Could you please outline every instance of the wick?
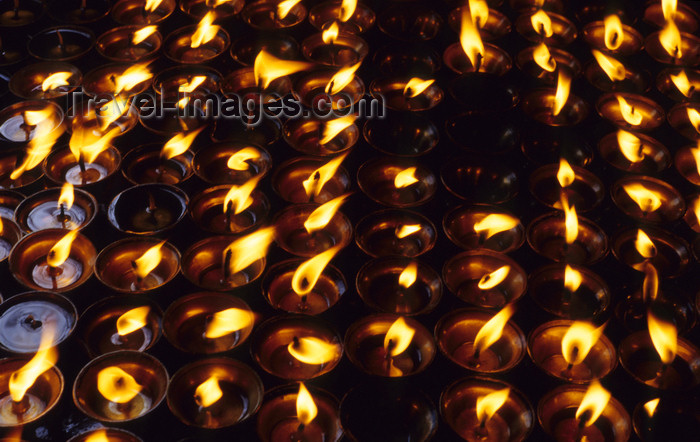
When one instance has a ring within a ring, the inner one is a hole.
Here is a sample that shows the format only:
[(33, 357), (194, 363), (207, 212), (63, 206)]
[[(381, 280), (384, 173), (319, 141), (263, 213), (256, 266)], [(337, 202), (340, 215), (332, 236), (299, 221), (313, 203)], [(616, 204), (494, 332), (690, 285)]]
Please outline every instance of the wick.
[(60, 213), (58, 214), (57, 219), (61, 223), (63, 228), (66, 228), (66, 224), (69, 219), (69, 217), (66, 213), (65, 205), (62, 202), (59, 206)]
[(308, 295), (306, 294), (300, 296), (300, 303), (303, 305), (305, 305), (307, 302)]
[(12, 401), (11, 404), (12, 411), (18, 418), (18, 420), (22, 420), (21, 417), (28, 411), (30, 407), (30, 403), (27, 395), (25, 394), (20, 401)]
[(480, 423), (478, 427), (475, 430), (475, 434), (478, 438), (479, 439), (487, 439), (488, 437), (488, 430), (486, 426), (486, 423), (489, 417), (485, 417)]
[(232, 257), (232, 253), (231, 249), (227, 249), (225, 254), (224, 256), (222, 272), (224, 277), (224, 281), (228, 280), (231, 276), (231, 272), (230, 265)]
[(23, 322), (28, 325), (34, 330), (38, 329), (42, 327), (42, 321), (35, 319), (32, 315), (28, 315), (24, 320)]
[(476, 346), (474, 347), (474, 351), (473, 358), (477, 360), (481, 357), (480, 356), (481, 348)]
[(151, 193), (149, 191), (148, 196), (148, 207), (146, 208), (146, 212), (150, 217), (153, 224), (157, 226), (158, 224), (157, 217), (156, 219), (155, 213), (157, 209), (155, 199)]
[(13, 12), (14, 10), (14, 15), (13, 19), (18, 20), (19, 18), (19, 0), (14, 0), (14, 7)]
[(619, 39), (619, 35), (616, 31), (615, 33), (613, 33), (611, 40), (612, 45), (615, 46), (617, 42)]
[(591, 414), (590, 410), (585, 410), (581, 415), (579, 419), (579, 422), (574, 436), (574, 440), (575, 442), (579, 442), (582, 440), (583, 436), (583, 430), (586, 426), (586, 422), (589, 418), (590, 412)]
[(226, 228), (230, 230), (234, 230), (231, 228), (231, 224), (233, 212), (233, 201), (229, 201), (226, 207), (225, 212), (225, 220)]
[(483, 232), (479, 233), (478, 240), (478, 245), (481, 246), (483, 245), (486, 239), (486, 235), (485, 232), (481, 231)]
[(475, 72), (479, 72), (481, 66), (483, 61), (483, 55), (480, 53), (479, 52), (476, 56), (476, 62), (474, 68), (475, 66)]
[(292, 340), (292, 343), (294, 347), (298, 347), (300, 344), (299, 338), (296, 336), (294, 336)]
[(86, 173), (86, 169), (85, 160), (83, 155), (82, 152), (81, 152), (79, 156), (78, 163), (80, 170), (81, 175), (83, 175)]
[(137, 289), (140, 289), (143, 281), (143, 279), (141, 276), (140, 277), (136, 271), (138, 267), (138, 266), (135, 260), (132, 260), (130, 263), (136, 277), (135, 285)]
[(31, 137), (31, 134), (36, 127), (36, 125), (33, 125), (26, 123), (26, 121), (19, 125), (25, 133), (25, 141), (30, 141)]
[[(62, 53), (66, 52), (65, 51), (63, 35), (61, 34), (60, 30), (57, 30), (56, 32), (58, 40), (58, 47), (61, 52)], [(84, 9), (81, 8), (83, 14), (85, 12)]]

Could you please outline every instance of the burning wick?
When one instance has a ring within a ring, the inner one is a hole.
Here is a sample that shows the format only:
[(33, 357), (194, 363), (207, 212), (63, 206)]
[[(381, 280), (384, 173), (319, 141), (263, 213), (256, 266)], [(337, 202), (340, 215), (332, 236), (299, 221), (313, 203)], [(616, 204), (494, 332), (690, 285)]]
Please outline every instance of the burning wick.
[(135, 260), (131, 261), (131, 266), (136, 277), (135, 286), (138, 289), (142, 288), (143, 281), (158, 265), (162, 258), (161, 248), (165, 242), (164, 241), (148, 249), (145, 253)]
[(72, 230), (57, 242), (49, 251), (47, 256), (48, 274), (52, 281), (52, 285), (54, 289), (58, 289), (58, 284), (57, 277), (63, 273), (61, 266), (69, 257), (72, 243), (78, 234), (78, 230)]
[(394, 366), (394, 358), (406, 351), (411, 343), (416, 330), (407, 325), (403, 317), (399, 317), (389, 328), (385, 336), (383, 345), (385, 354), (384, 357), (386, 365), (386, 372), (389, 376), (394, 377), (401, 376), (403, 371)]
[(515, 311), (514, 304), (508, 304), (481, 327), (476, 336), (474, 342), (474, 353), (470, 362), (473, 367), (477, 368), (481, 366), (480, 358), (483, 352), (490, 347), (500, 339), (506, 324)]
[(63, 228), (67, 228), (66, 224), (70, 221), (71, 217), (65, 212), (72, 208), (74, 200), (74, 190), (73, 186), (69, 181), (63, 184), (62, 188), (57, 204), (59, 210), (59, 214), (57, 216), (57, 220), (61, 223)]
[(318, 413), (317, 407), (310, 393), (301, 381), (299, 388), (299, 391), (297, 395), (296, 408), (297, 419), (299, 422), (296, 435), (292, 436), (298, 438), (294, 440), (304, 440), (303, 436), (304, 428), (314, 420)]
[(488, 439), (489, 434), (488, 433), (487, 423), (500, 408), (504, 405), (508, 398), (510, 391), (510, 387), (504, 389), (495, 391), (486, 395), (478, 397), (476, 401), (476, 412), (477, 418), (480, 423), (478, 427), (474, 430), (477, 438), (481, 440)]
[(561, 344), (562, 354), (568, 365), (561, 373), (566, 379), (573, 379), (573, 366), (583, 363), (592, 348), (601, 336), (605, 325), (595, 328), (591, 323), (580, 321), (575, 321), (567, 330), (562, 339)]
[(578, 442), (588, 438), (582, 435), (584, 428), (592, 426), (601, 414), (602, 414), (612, 395), (604, 388), (600, 384), (598, 380), (592, 380), (580, 404), (575, 413), (575, 417), (579, 422), (573, 439)]

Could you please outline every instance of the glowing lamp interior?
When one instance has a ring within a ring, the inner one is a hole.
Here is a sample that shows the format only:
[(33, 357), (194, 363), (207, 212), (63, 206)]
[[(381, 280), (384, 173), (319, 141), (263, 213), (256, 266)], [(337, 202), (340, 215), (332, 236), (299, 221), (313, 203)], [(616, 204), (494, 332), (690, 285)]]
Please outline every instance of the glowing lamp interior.
[(629, 104), (623, 96), (616, 94), (616, 98), (618, 102), (620, 114), (625, 122), (632, 126), (637, 126), (641, 124), (644, 118), (642, 114), (636, 110), (634, 106)]
[(648, 153), (646, 147), (638, 137), (631, 133), (621, 130), (617, 131), (617, 140), (621, 152), (630, 162), (635, 163), (642, 161)]
[(649, 417), (653, 417), (655, 413), (660, 400), (660, 398), (656, 398), (649, 401), (648, 401), (644, 404), (644, 408), (647, 413)]
[(635, 248), (642, 257), (646, 259), (650, 259), (655, 257), (657, 252), (656, 247), (652, 241), (646, 233), (642, 230), (638, 228), (637, 235), (635, 241)]

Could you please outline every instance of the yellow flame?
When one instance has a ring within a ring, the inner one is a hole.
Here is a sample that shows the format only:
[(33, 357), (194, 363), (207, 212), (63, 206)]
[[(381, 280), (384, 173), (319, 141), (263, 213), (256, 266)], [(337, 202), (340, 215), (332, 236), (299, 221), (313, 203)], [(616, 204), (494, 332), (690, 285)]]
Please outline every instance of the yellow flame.
[(269, 246), (274, 239), (274, 227), (265, 227), (232, 242), (224, 251), (224, 258), (230, 250), (231, 256), (230, 268), (232, 275), (243, 270), (255, 262), (265, 257)]
[(192, 77), (188, 82), (187, 80), (183, 83), (178, 86), (178, 92), (184, 94), (183, 98), (179, 99), (177, 103), (178, 107), (182, 109), (186, 106), (190, 98), (187, 94), (189, 94), (196, 90), (196, 88), (206, 81), (207, 77), (202, 75)]
[(311, 258), (299, 265), (292, 277), (291, 286), (294, 292), (300, 296), (306, 295), (312, 291), (324, 269), (332, 259), (340, 250), (340, 246), (335, 246)]
[(338, 345), (333, 343), (329, 343), (321, 339), (313, 337), (300, 337), (297, 342), (290, 342), (287, 348), (290, 354), (299, 361), (306, 364), (319, 365), (335, 360), (340, 353), (340, 349)]
[(572, 205), (570, 206), (567, 198), (562, 198), (562, 204), (565, 215), (565, 238), (566, 244), (573, 244), (578, 236), (579, 230), (577, 213), (575, 207)]
[(2, 219), (3, 219), (1, 215), (0, 217), (0, 234), (2, 234), (4, 230), (3, 222)]
[[(412, 224), (410, 225), (400, 225), (395, 229), (395, 233), (397, 238), (402, 239), (419, 231), (423, 228), (420, 224)], [(699, 206), (700, 208), (700, 203)]]
[(227, 193), (224, 199), (223, 208), (224, 213), (227, 213), (229, 209), (229, 204), (232, 204), (234, 214), (239, 214), (249, 207), (254, 201), (250, 195), (255, 189), (262, 176), (258, 176), (249, 180), (240, 186), (232, 185), (230, 189)]
[(519, 225), (519, 219), (509, 215), (501, 214), (489, 214), (473, 225), (475, 233), (480, 234), (485, 231), (485, 238), (487, 239), (498, 233), (509, 230)]
[(652, 212), (661, 207), (663, 196), (658, 192), (645, 188), (643, 184), (638, 183), (623, 184), (623, 188), (628, 195), (639, 207), (644, 212)]
[(623, 64), (614, 58), (605, 54), (598, 50), (592, 49), (592, 53), (598, 64), (611, 81), (623, 81), (626, 77), (626, 69)]
[(619, 105), (620, 113), (624, 120), (629, 124), (633, 126), (637, 126), (641, 123), (643, 119), (643, 115), (636, 110), (634, 106), (629, 104), (624, 97), (618, 94), (616, 97)]
[(131, 89), (138, 84), (148, 80), (153, 76), (148, 67), (147, 63), (143, 63), (139, 64), (135, 64), (129, 67), (120, 75), (114, 78), (115, 94), (119, 94), (123, 92)]
[(87, 437), (84, 442), (110, 442), (110, 441), (107, 435), (107, 430), (104, 428), (94, 431), (89, 435)]
[(62, 185), (62, 187), (57, 203), (57, 207), (60, 209), (62, 205), (65, 210), (70, 210), (73, 205), (74, 201), (74, 186), (69, 182), (67, 182)]
[(315, 209), (304, 222), (304, 227), (309, 234), (322, 229), (328, 224), (338, 211), (340, 207), (345, 201), (349, 194), (345, 194), (335, 198), (323, 204)]
[(564, 280), (564, 284), (565, 288), (569, 290), (572, 293), (576, 291), (580, 286), (582, 282), (582, 274), (578, 271), (572, 268), (567, 264), (565, 268)]
[(302, 381), (299, 387), (299, 391), (297, 395), (296, 404), (296, 409), (297, 419), (301, 424), (306, 425), (310, 424), (317, 415), (318, 410), (313, 398), (305, 386)]
[(642, 145), (642, 141), (638, 137), (631, 133), (621, 130), (617, 131), (617, 140), (621, 152), (630, 162), (635, 163), (643, 160), (646, 154), (648, 154), (648, 148)]
[(678, 90), (686, 97), (690, 97), (692, 91), (697, 90), (699, 85), (695, 83), (691, 83), (685, 71), (686, 70), (681, 70), (676, 74), (670, 74), (669, 77)]
[(566, 159), (562, 157), (560, 159), (559, 166), (557, 174), (557, 179), (559, 183), (562, 188), (566, 188), (574, 182), (576, 176), (573, 169)]
[(261, 155), (259, 150), (252, 147), (245, 147), (232, 155), (227, 161), (227, 167), (233, 170), (243, 171), (248, 169), (249, 165), (246, 161), (258, 159), (262, 156)]
[[(641, 267), (644, 273), (644, 279), (642, 289), (642, 296), (644, 301), (651, 301), (655, 300), (658, 294), (658, 290), (659, 282), (658, 273), (654, 265), (648, 262), (644, 262)], [(638, 266), (634, 267), (638, 269)]]
[(322, 32), (322, 41), (326, 44), (333, 44), (337, 40), (339, 32), (339, 26), (337, 22), (333, 21), (327, 29)]
[(77, 161), (83, 160), (88, 163), (92, 163), (96, 160), (100, 153), (107, 149), (110, 145), (112, 139), (121, 133), (120, 127), (116, 127), (110, 130), (108, 133), (101, 136), (94, 134), (91, 130), (80, 127), (74, 130), (69, 141), (69, 146), (70, 150)]
[(405, 288), (409, 288), (417, 279), (417, 273), (418, 267), (417, 262), (413, 261), (408, 264), (400, 274), (398, 280), (400, 285)]
[(538, 11), (531, 16), (531, 23), (535, 31), (540, 35), (548, 38), (553, 35), (553, 29), (551, 19), (543, 9), (539, 9)]
[(162, 149), (161, 156), (166, 159), (170, 159), (186, 152), (189, 148), (197, 136), (203, 129), (203, 127), (187, 133), (184, 132), (178, 133), (166, 142)]
[(622, 24), (619, 16), (612, 14), (604, 17), (604, 42), (606, 47), (610, 50), (615, 50), (619, 48), (624, 40), (624, 34)]
[(495, 391), (486, 395), (478, 397), (476, 403), (476, 409), (477, 419), (482, 423), (489, 420), (503, 405), (508, 398), (510, 391), (510, 386), (504, 389)]
[(145, 3), (144, 9), (149, 12), (152, 12), (156, 10), (163, 0), (146, 0), (146, 5)]
[(38, 166), (46, 157), (50, 152), (54, 144), (63, 132), (63, 128), (58, 128), (51, 130), (52, 123), (46, 124), (41, 124), (53, 114), (50, 109), (44, 110), (30, 113), (30, 111), (25, 112), (24, 117), (26, 124), (36, 126), (35, 136), (29, 141), (28, 148), (23, 162), (11, 172), (10, 177), (12, 180), (16, 180), (26, 171)]
[(489, 10), (488, 3), (484, 0), (468, 0), (469, 9), (472, 21), (477, 28), (483, 28), (486, 23), (489, 16)]
[(165, 242), (164, 240), (163, 242), (151, 247), (132, 263), (133, 269), (138, 278), (143, 279), (158, 266), (162, 258), (161, 248)]
[(50, 250), (47, 256), (47, 264), (52, 267), (57, 267), (64, 263), (69, 257), (72, 244), (77, 236), (78, 232), (77, 230), (72, 230), (60, 239)]
[(480, 289), (484, 290), (493, 288), (505, 280), (508, 275), (510, 271), (510, 265), (505, 265), (493, 271), (482, 276), (477, 285)]
[(57, 72), (50, 75), (43, 80), (41, 86), (43, 92), (50, 90), (55, 89), (61, 86), (68, 86), (69, 84), (67, 80), (72, 76), (72, 72)]
[(647, 316), (648, 327), (650, 336), (654, 347), (659, 355), (661, 360), (665, 364), (671, 364), (675, 358), (677, 349), (677, 330), (674, 324), (658, 318), (649, 309)]
[(646, 411), (649, 417), (653, 417), (655, 413), (660, 400), (660, 398), (656, 398), (649, 401), (644, 404), (645, 411)]
[(395, 357), (404, 352), (409, 346), (415, 333), (415, 329), (409, 326), (405, 321), (403, 317), (400, 317), (392, 323), (387, 332), (384, 339), (384, 348), (390, 357)]
[(575, 321), (567, 330), (562, 339), (561, 344), (562, 354), (567, 363), (573, 365), (582, 363), (603, 332), (604, 326), (594, 327), (591, 323), (579, 321)]
[(419, 178), (416, 178), (415, 173), (418, 167), (410, 167), (400, 171), (395, 175), (394, 182), (394, 186), (397, 188), (403, 188), (419, 182)]
[(342, 68), (335, 73), (331, 78), (327, 84), (325, 88), (325, 93), (333, 95), (340, 92), (348, 85), (353, 81), (355, 73), (360, 66), (362, 62), (360, 61), (354, 65), (347, 67)]
[(461, 21), (460, 44), (464, 52), (468, 58), (475, 71), (478, 71), (483, 59), (485, 52), (485, 50), (483, 42), (476, 26), (475, 26), (469, 11), (468, 12), (465, 7), (462, 12)]
[(674, 20), (676, 15), (677, 7), (677, 0), (661, 0), (662, 11), (664, 19), (667, 21)]
[(322, 137), (319, 142), (321, 144), (325, 144), (329, 142), (334, 138), (341, 132), (347, 128), (353, 125), (357, 117), (358, 116), (352, 115), (345, 116), (326, 121), (323, 124), (323, 128)]
[(102, 369), (97, 376), (97, 390), (108, 400), (117, 403), (126, 403), (132, 400), (139, 394), (143, 387), (137, 382), (133, 376), (117, 366), (112, 366)]
[(639, 229), (637, 231), (637, 236), (635, 240), (635, 248), (642, 257), (646, 259), (650, 259), (656, 256), (657, 251), (655, 245), (646, 233), (643, 230)]
[(53, 366), (56, 362), (58, 358), (58, 354), (54, 346), (53, 348), (55, 330), (51, 327), (45, 327), (42, 333), (38, 349), (34, 356), (23, 366), (19, 369), (11, 374), (9, 381), (9, 389), (10, 395), (13, 401), (18, 402), (23, 399), (27, 391), (34, 383), (39, 376)]
[(557, 88), (556, 88), (552, 111), (552, 114), (555, 116), (559, 114), (565, 105), (568, 100), (570, 91), (571, 80), (571, 76), (564, 70), (560, 70), (558, 76)]
[(353, 15), (355, 11), (357, 4), (357, 0), (342, 0), (341, 5), (339, 12), (339, 19), (343, 22), (347, 22)]
[[(589, 426), (593, 424), (603, 412), (610, 399), (611, 395), (607, 390), (603, 388), (597, 380), (592, 380), (576, 412), (575, 417), (583, 422), (585, 426)], [(581, 419), (586, 417), (585, 421)]]
[(254, 322), (254, 313), (248, 310), (236, 308), (229, 308), (213, 314), (210, 321), (207, 324), (204, 336), (210, 339), (218, 338), (248, 327)]
[(213, 25), (213, 23), (216, 18), (216, 13), (210, 10), (199, 22), (195, 31), (191, 37), (190, 48), (196, 48), (214, 39), (220, 28), (218, 25)]
[(659, 34), (659, 41), (661, 45), (672, 58), (682, 58), (682, 41), (680, 32), (674, 21), (669, 20)]
[(278, 3), (276, 11), (277, 17), (279, 19), (284, 19), (289, 13), (293, 7), (302, 0), (285, 0)]
[(539, 43), (535, 48), (533, 52), (533, 58), (537, 65), (543, 69), (549, 72), (555, 72), (557, 64), (555, 59), (552, 57), (550, 52), (548, 48), (544, 43)]
[(306, 192), (307, 196), (311, 197), (319, 195), (323, 187), (334, 175), (349, 152), (347, 152), (334, 158), (324, 165), (312, 172), (306, 180), (304, 180), (302, 184)]
[(260, 88), (265, 89), (277, 78), (292, 74), (309, 68), (313, 65), (307, 62), (283, 60), (276, 57), (263, 49), (257, 55), (254, 62), (254, 75), (256, 83)]
[(692, 209), (695, 215), (697, 221), (700, 226), (700, 198), (696, 198), (693, 203), (693, 205)]
[(688, 107), (690, 108), (687, 108), (687, 115), (690, 122), (697, 132), (700, 133), (700, 112), (696, 109), (692, 108)]
[(415, 97), (420, 94), (427, 89), (430, 85), (434, 83), (434, 79), (423, 80), (416, 77), (412, 77), (406, 84), (403, 91), (403, 95), (407, 97), (411, 98)]
[(474, 341), (474, 348), (475, 352), (483, 352), (499, 340), (508, 321), (515, 312), (515, 308), (513, 304), (509, 304), (497, 313), (479, 329)]
[(135, 31), (132, 36), (132, 44), (137, 45), (146, 40), (146, 39), (157, 31), (157, 25), (149, 25)]
[(206, 380), (197, 386), (195, 393), (195, 400), (198, 405), (203, 408), (209, 407), (218, 401), (224, 395), (219, 385), (219, 381), (217, 377), (212, 375)]
[(145, 326), (147, 322), (147, 318), (150, 311), (150, 306), (141, 306), (129, 310), (121, 315), (117, 320), (116, 325), (117, 331), (120, 336), (123, 336), (138, 330)]

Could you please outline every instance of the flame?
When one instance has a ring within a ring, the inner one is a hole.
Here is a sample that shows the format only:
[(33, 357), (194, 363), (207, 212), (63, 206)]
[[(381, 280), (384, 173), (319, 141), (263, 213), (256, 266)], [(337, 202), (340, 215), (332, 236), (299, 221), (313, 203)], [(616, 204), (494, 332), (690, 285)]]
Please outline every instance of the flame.
[(468, 2), (470, 15), (473, 23), (478, 28), (483, 28), (487, 21), (489, 14), (489, 8), (487, 2), (484, 0), (469, 0)]
[(319, 365), (332, 361), (339, 355), (340, 350), (337, 344), (329, 343), (321, 339), (313, 337), (302, 337), (297, 340), (289, 343), (288, 348), (289, 353), (296, 359), (301, 362), (306, 364)]
[(664, 19), (668, 21), (675, 19), (677, 8), (677, 0), (661, 0), (662, 11)]
[(592, 53), (598, 64), (611, 81), (623, 81), (626, 77), (626, 69), (623, 64), (614, 58), (605, 54), (598, 50), (592, 49)]
[(639, 207), (644, 213), (656, 211), (662, 205), (662, 195), (655, 191), (647, 189), (640, 183), (623, 184), (623, 188), (628, 195)]
[(61, 206), (63, 206), (65, 210), (70, 210), (73, 205), (74, 201), (74, 186), (69, 182), (67, 182), (62, 185), (62, 188), (57, 202), (57, 206), (60, 210)]
[(146, 3), (144, 7), (145, 11), (152, 12), (156, 10), (163, 0), (146, 0)]
[(626, 101), (624, 97), (620, 95), (616, 95), (617, 100), (619, 105), (620, 113), (624, 120), (629, 124), (633, 126), (637, 126), (641, 123), (643, 119), (643, 115), (637, 112), (635, 108)]
[(306, 192), (307, 196), (311, 197), (319, 195), (323, 187), (334, 175), (342, 162), (348, 154), (347, 152), (334, 158), (324, 165), (312, 172), (306, 180), (304, 180), (302, 184)]
[(212, 375), (206, 380), (197, 386), (195, 393), (195, 400), (198, 405), (203, 408), (209, 407), (218, 401), (223, 395), (223, 393), (219, 385), (218, 378)]
[(26, 155), (22, 164), (18, 166), (11, 172), (10, 177), (13, 180), (18, 179), (25, 171), (30, 170), (39, 165), (50, 152), (52, 147), (58, 138), (62, 135), (63, 129), (59, 128), (52, 130), (52, 124), (41, 124), (45, 120), (49, 119), (52, 114), (50, 107), (39, 111), (28, 111), (24, 113), (24, 120), (27, 125), (36, 126), (36, 132), (34, 137), (29, 141)]
[(297, 395), (296, 404), (296, 408), (297, 420), (303, 425), (307, 425), (313, 421), (319, 411), (310, 393), (302, 382), (299, 387), (299, 391)]
[[(121, 117), (128, 112), (130, 105), (128, 97), (119, 95), (116, 96), (98, 109), (97, 110), (96, 115), (101, 124), (101, 130), (104, 131), (109, 127), (109, 125)], [(82, 128), (77, 128), (78, 130), (82, 130), (89, 133), (90, 137), (94, 138), (98, 136), (94, 132), (85, 130)], [(120, 135), (118, 131), (116, 135)]]
[(552, 57), (548, 47), (543, 43), (538, 44), (533, 51), (533, 58), (537, 65), (546, 71), (551, 72), (555, 72), (557, 64), (555, 59)]
[(646, 146), (643, 146), (641, 140), (633, 134), (622, 130), (617, 131), (617, 140), (621, 152), (630, 162), (635, 163), (643, 160), (647, 152)]
[(323, 122), (323, 128), (322, 137), (319, 142), (321, 144), (325, 144), (331, 141), (336, 136), (341, 132), (347, 128), (353, 125), (355, 120), (356, 120), (357, 116), (353, 115), (349, 115), (341, 117)]
[(649, 417), (653, 417), (660, 400), (660, 398), (656, 398), (649, 401), (644, 404), (645, 411), (646, 411)]
[(198, 134), (203, 130), (203, 127), (187, 133), (183, 132), (177, 134), (167, 141), (163, 147), (161, 152), (161, 156), (166, 159), (170, 159), (186, 152), (189, 148)]
[(71, 246), (77, 236), (78, 232), (77, 230), (71, 230), (56, 243), (50, 250), (47, 256), (47, 264), (52, 267), (57, 267), (64, 263), (68, 258), (70, 254)]
[(162, 258), (161, 248), (165, 242), (165, 241), (151, 247), (137, 259), (133, 261), (132, 265), (134, 272), (139, 279), (143, 279), (158, 266)]
[(68, 86), (69, 84), (67, 80), (72, 76), (72, 72), (57, 72), (50, 75), (43, 80), (41, 85), (42, 91), (46, 92), (46, 91), (50, 90), (55, 89), (61, 86)]
[(9, 379), (9, 390), (11, 398), (15, 402), (21, 401), (24, 397), (26, 392), (34, 383), (39, 376), (53, 366), (56, 362), (58, 358), (58, 354), (54, 346), (53, 348), (55, 329), (48, 327), (43, 330), (37, 352), (26, 364), (16, 371), (12, 373)]
[(355, 11), (357, 4), (357, 0), (342, 0), (341, 6), (339, 12), (339, 19), (343, 22), (347, 22), (353, 15)]
[(404, 352), (409, 346), (416, 331), (406, 323), (403, 317), (400, 317), (392, 323), (387, 332), (384, 339), (384, 348), (390, 357), (395, 357)]
[(336, 40), (338, 36), (339, 32), (339, 26), (337, 22), (333, 21), (327, 29), (322, 32), (322, 41), (326, 44), (333, 44)]
[(574, 182), (575, 178), (575, 172), (566, 159), (562, 157), (560, 159), (559, 168), (557, 174), (557, 179), (559, 183), (562, 188), (566, 188)]
[(39, 125), (43, 120), (48, 119), (52, 116), (53, 112), (50, 107), (46, 107), (46, 108), (38, 110), (30, 110), (24, 111), (23, 116), (24, 121), (27, 125), (34, 126)]
[(434, 79), (423, 80), (416, 77), (412, 77), (406, 84), (403, 91), (403, 95), (409, 98), (413, 98), (420, 94), (427, 89), (430, 85), (434, 83)]
[(510, 391), (510, 387), (504, 389), (495, 391), (486, 395), (478, 397), (476, 401), (476, 411), (478, 422), (485, 422), (488, 420), (501, 408), (508, 398)]
[(157, 31), (157, 25), (150, 25), (142, 28), (136, 31), (132, 35), (132, 44), (137, 45), (145, 40)]
[(322, 272), (331, 260), (340, 250), (340, 246), (335, 246), (311, 258), (299, 265), (293, 275), (291, 283), (292, 289), (297, 295), (302, 296), (311, 292), (316, 284)]
[[(697, 221), (700, 226), (700, 198), (696, 198), (693, 203), (693, 205), (692, 209), (695, 215)], [(1, 229), (0, 232), (1, 234)]]
[(554, 101), (552, 111), (553, 117), (559, 114), (565, 105), (568, 100), (570, 91), (571, 80), (571, 76), (564, 70), (559, 71), (557, 86), (555, 93)]
[(302, 0), (285, 0), (278, 3), (276, 11), (277, 17), (279, 20), (286, 18), (286, 17), (294, 6)]
[(474, 341), (474, 345), (475, 355), (487, 349), (495, 343), (501, 338), (504, 328), (510, 318), (515, 312), (515, 308), (513, 304), (507, 304), (502, 310), (497, 313), (479, 329)]
[(478, 71), (484, 56), (485, 50), (483, 42), (477, 28), (473, 22), (470, 13), (465, 8), (462, 12), (461, 20), (460, 43), (462, 48), (469, 60), (475, 71)]
[(229, 308), (213, 314), (211, 319), (207, 324), (204, 336), (210, 339), (218, 338), (248, 327), (254, 322), (254, 315), (252, 311), (235, 308)]
[(568, 200), (565, 198), (562, 199), (562, 204), (565, 215), (565, 238), (566, 244), (573, 244), (578, 236), (578, 220), (576, 210), (574, 206), (569, 206)]
[(119, 316), (116, 323), (117, 331), (120, 336), (124, 336), (140, 329), (146, 325), (148, 315), (150, 312), (150, 306), (142, 306), (131, 309)]
[(691, 83), (686, 74), (685, 70), (680, 70), (678, 74), (670, 74), (669, 77), (673, 83), (682, 94), (687, 97), (690, 97), (691, 93), (697, 89), (698, 85), (694, 83)]
[(690, 108), (687, 108), (687, 115), (690, 122), (698, 133), (700, 133), (700, 112), (696, 109), (692, 108), (688, 107)]
[(615, 50), (619, 48), (624, 40), (624, 34), (622, 24), (619, 16), (612, 14), (604, 17), (604, 42), (606, 47), (610, 50)]
[(216, 18), (216, 13), (210, 10), (199, 22), (195, 31), (191, 37), (190, 48), (196, 48), (214, 39), (220, 28), (218, 25), (213, 25), (213, 23)]
[(313, 65), (307, 62), (283, 60), (278, 58), (267, 52), (263, 49), (257, 55), (254, 62), (254, 75), (256, 83), (260, 88), (265, 89), (269, 86), (271, 82), (277, 78), (292, 74), (309, 68)]
[(2, 219), (3, 219), (1, 215), (0, 217), (0, 234), (2, 234), (4, 229), (3, 223)]
[(331, 78), (327, 84), (325, 88), (325, 93), (333, 95), (338, 93), (342, 91), (345, 87), (351, 83), (354, 78), (354, 74), (361, 65), (361, 61), (354, 65), (347, 67), (342, 68), (335, 73)]
[[(648, 300), (652, 301), (655, 300), (658, 294), (658, 288), (659, 282), (658, 273), (655, 267), (650, 263), (644, 262), (641, 267), (644, 273), (644, 279), (642, 289), (642, 297), (644, 301)], [(634, 267), (638, 269), (638, 266)]]
[(661, 45), (672, 58), (682, 58), (682, 41), (680, 32), (674, 21), (669, 20), (664, 27), (659, 33), (659, 41)]
[(190, 80), (178, 86), (178, 92), (185, 95), (177, 103), (178, 107), (182, 109), (186, 106), (190, 98), (187, 94), (191, 93), (208, 78), (205, 76), (201, 75), (199, 76), (195, 76)]
[(101, 428), (101, 429), (91, 432), (92, 433), (86, 437), (85, 442), (110, 442), (110, 441), (107, 435), (107, 431), (105, 428)]
[(420, 181), (415, 177), (416, 167), (410, 167), (403, 170), (399, 171), (396, 175), (394, 179), (394, 186), (397, 188), (403, 188), (411, 185)]
[(138, 395), (142, 389), (141, 385), (137, 383), (134, 377), (119, 367), (115, 366), (111, 366), (101, 370), (97, 376), (97, 390), (108, 400), (117, 403), (126, 403), (130, 401)]
[(335, 215), (349, 194), (345, 194), (335, 198), (323, 204), (315, 209), (308, 217), (304, 223), (304, 227), (309, 234), (322, 229), (326, 226)]
[(635, 243), (635, 247), (637, 251), (643, 258), (648, 259), (655, 258), (657, 250), (654, 244), (646, 233), (642, 230), (638, 229), (636, 238)]
[(485, 240), (498, 233), (509, 230), (515, 227), (519, 224), (519, 220), (513, 216), (502, 214), (489, 214), (473, 225), (474, 230), (477, 234), (481, 234), (482, 232), (486, 232)]
[(567, 363), (573, 365), (582, 363), (603, 332), (604, 325), (596, 328), (589, 322), (575, 321), (567, 330), (562, 339), (561, 344), (562, 354)]
[[(402, 239), (419, 231), (423, 228), (420, 224), (412, 224), (410, 225), (402, 225), (397, 227), (395, 231), (396, 237)], [(700, 206), (700, 198), (698, 201)]]
[(249, 207), (254, 201), (250, 196), (252, 192), (256, 187), (262, 176), (258, 176), (247, 181), (247, 182), (240, 186), (233, 185), (225, 196), (223, 206), (224, 213), (228, 213), (230, 203), (234, 206), (233, 214), (239, 214)]
[(677, 330), (674, 324), (658, 318), (649, 309), (647, 319), (649, 332), (653, 345), (664, 364), (671, 364), (675, 358), (677, 349)]
[(540, 9), (530, 17), (532, 26), (536, 33), (547, 38), (552, 37), (553, 33), (553, 29), (551, 19), (543, 9)]
[(243, 171), (249, 168), (248, 160), (252, 160), (259, 159), (261, 156), (260, 151), (252, 147), (246, 147), (234, 153), (228, 160), (227, 163), (227, 167), (233, 170)]
[(572, 268), (567, 264), (565, 267), (564, 281), (564, 285), (566, 289), (567, 289), (572, 293), (576, 291), (580, 286), (582, 282), (582, 274), (578, 271)]
[(269, 246), (274, 239), (274, 227), (265, 227), (232, 242), (224, 251), (224, 257), (231, 252), (231, 260), (229, 268), (232, 274), (239, 272), (259, 260), (265, 257)]
[(398, 280), (400, 285), (405, 288), (409, 288), (417, 279), (417, 271), (418, 267), (417, 262), (413, 261), (408, 264), (400, 274)]
[[(594, 379), (591, 382), (576, 412), (575, 417), (577, 419), (581, 419), (585, 426), (589, 426), (593, 424), (602, 413), (610, 400), (611, 394), (600, 385), (599, 381)], [(586, 417), (585, 421), (581, 418)], [(583, 415), (589, 413), (585, 416)]]
[(505, 265), (493, 271), (482, 276), (478, 283), (478, 287), (483, 290), (493, 288), (505, 280), (508, 275), (510, 271), (510, 265)]
[(121, 129), (117, 127), (112, 128), (109, 132), (101, 136), (94, 134), (91, 130), (80, 127), (73, 131), (69, 143), (69, 148), (76, 160), (79, 161), (82, 159), (87, 163), (93, 163), (101, 153), (109, 147), (112, 139), (121, 133)]
[(145, 62), (140, 64), (135, 64), (126, 69), (123, 73), (114, 78), (115, 94), (119, 94), (123, 92), (131, 89), (138, 84), (148, 80), (153, 76)]

